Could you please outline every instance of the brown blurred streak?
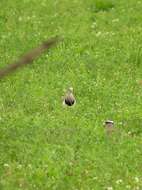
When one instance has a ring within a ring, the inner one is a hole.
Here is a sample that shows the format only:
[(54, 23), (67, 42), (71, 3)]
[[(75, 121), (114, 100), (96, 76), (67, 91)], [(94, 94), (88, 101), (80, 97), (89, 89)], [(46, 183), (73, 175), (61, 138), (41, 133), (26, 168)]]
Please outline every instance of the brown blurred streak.
[(57, 44), (61, 39), (59, 37), (56, 37), (52, 38), (44, 42), (36, 48), (32, 49), (31, 51), (27, 53), (23, 56), (17, 61), (11, 64), (0, 70), (0, 79), (4, 78), (6, 76), (12, 72), (13, 72), (19, 68), (24, 66), (25, 65), (30, 64), (46, 50)]

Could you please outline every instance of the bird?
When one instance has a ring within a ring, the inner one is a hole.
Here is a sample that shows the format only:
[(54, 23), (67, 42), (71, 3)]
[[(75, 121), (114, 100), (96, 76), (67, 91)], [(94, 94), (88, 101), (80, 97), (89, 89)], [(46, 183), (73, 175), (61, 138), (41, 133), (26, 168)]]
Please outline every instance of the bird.
[(63, 105), (70, 106), (72, 106), (76, 104), (76, 100), (74, 95), (73, 92), (73, 87), (69, 87), (71, 88), (67, 88), (69, 89), (67, 90), (65, 95), (63, 99)]
[(28, 52), (21, 57), (16, 61), (13, 63), (12, 63), (1, 69), (0, 70), (0, 80), (2, 79), (11, 73), (12, 73), (18, 69), (19, 68), (21, 68), (26, 65), (33, 63), (33, 61), (37, 58), (48, 49), (55, 45), (62, 40), (62, 39), (57, 36), (56, 37), (48, 39), (49, 40), (45, 41), (37, 47), (32, 49), (32, 50)]
[(114, 130), (114, 122), (112, 120), (108, 120), (106, 121), (105, 121), (104, 125), (105, 129), (108, 134), (112, 133)]

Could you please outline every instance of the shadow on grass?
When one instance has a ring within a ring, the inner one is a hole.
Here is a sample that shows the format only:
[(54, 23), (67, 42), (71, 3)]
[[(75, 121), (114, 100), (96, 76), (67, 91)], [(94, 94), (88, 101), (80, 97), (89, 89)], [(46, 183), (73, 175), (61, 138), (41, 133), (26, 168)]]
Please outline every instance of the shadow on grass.
[(114, 8), (114, 2), (111, 0), (96, 0), (94, 4), (92, 6), (92, 12), (97, 12), (95, 13), (102, 11), (108, 11), (113, 8)]

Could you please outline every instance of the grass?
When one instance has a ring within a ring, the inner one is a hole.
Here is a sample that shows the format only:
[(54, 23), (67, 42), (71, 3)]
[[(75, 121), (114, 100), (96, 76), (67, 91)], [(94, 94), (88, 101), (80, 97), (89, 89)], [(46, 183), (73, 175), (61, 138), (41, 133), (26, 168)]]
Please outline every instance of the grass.
[[(142, 13), (141, 15), (142, 3), (140, 0), (119, 1), (109, 0), (93, 0), (83, 1), (75, 0), (71, 1), (65, 0), (60, 1), (42, 0), (43, 1), (35, 0), (6, 0), (8, 1), (1, 0), (0, 25), (0, 54), (1, 68), (6, 65), (38, 44), (42, 41), (56, 35), (60, 35), (64, 37), (64, 42), (43, 55), (31, 65), (0, 81), (0, 190), (56, 190), (106, 190), (122, 190), (126, 189), (135, 190), (142, 190), (142, 158), (141, 154), (142, 140), (142, 81), (142, 31)], [(63, 109), (61, 99), (65, 89), (70, 86), (74, 86), (77, 103), (74, 108)], [(103, 126), (103, 122), (108, 119), (112, 119), (118, 129), (112, 136), (108, 137), (105, 132)]]

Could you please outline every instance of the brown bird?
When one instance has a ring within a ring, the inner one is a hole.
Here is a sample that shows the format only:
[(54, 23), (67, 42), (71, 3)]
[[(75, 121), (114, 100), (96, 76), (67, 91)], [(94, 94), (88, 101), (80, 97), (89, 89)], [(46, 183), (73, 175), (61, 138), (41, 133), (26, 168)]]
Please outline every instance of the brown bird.
[(75, 105), (76, 101), (76, 100), (73, 94), (73, 89), (71, 86), (67, 91), (65, 96), (64, 97), (63, 101), (63, 105), (71, 106)]
[(106, 130), (107, 134), (109, 134), (113, 132), (114, 130), (114, 122), (110, 120), (106, 120), (108, 121), (105, 121), (104, 126)]
[(44, 42), (36, 48), (33, 49), (29, 52), (24, 55), (20, 58), (19, 59), (19, 60), (7, 66), (0, 70), (0, 79), (4, 78), (4, 77), (20, 68), (28, 64), (30, 64), (38, 57), (46, 50), (57, 44), (61, 39), (58, 38), (60, 37), (56, 37), (52, 38)]

